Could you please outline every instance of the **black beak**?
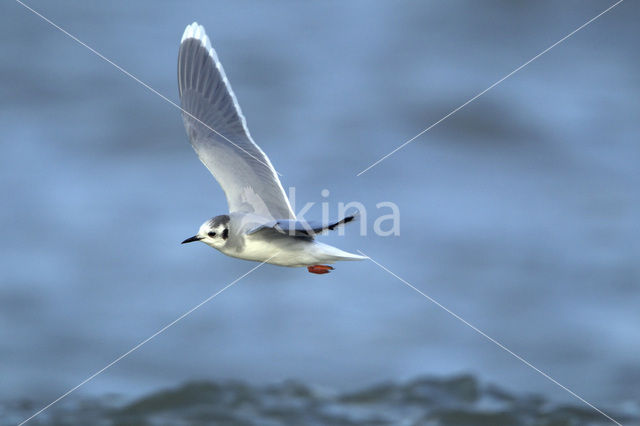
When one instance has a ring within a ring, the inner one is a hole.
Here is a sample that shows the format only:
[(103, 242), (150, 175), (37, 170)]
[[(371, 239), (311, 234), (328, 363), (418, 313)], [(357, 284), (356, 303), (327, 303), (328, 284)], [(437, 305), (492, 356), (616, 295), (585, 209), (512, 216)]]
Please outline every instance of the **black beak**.
[(184, 240), (181, 244), (189, 243), (191, 242), (200, 241), (201, 239), (198, 235), (191, 237)]

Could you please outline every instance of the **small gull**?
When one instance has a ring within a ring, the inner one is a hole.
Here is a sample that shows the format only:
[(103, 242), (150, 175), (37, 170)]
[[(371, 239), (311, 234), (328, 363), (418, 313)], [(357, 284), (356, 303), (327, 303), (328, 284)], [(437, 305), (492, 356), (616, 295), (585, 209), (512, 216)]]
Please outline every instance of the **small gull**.
[(191, 143), (199, 158), (219, 183), (226, 196), (230, 213), (216, 216), (203, 223), (195, 235), (182, 243), (200, 241), (231, 257), (289, 267), (306, 267), (310, 273), (324, 274), (333, 269), (329, 264), (344, 260), (364, 260), (368, 257), (350, 253), (317, 241), (315, 235), (355, 220), (356, 215), (347, 216), (335, 222), (323, 223), (297, 220), (275, 170), (267, 156), (252, 139), (239, 105), (221, 64), (202, 25), (195, 22), (186, 27), (181, 41), (178, 60), (178, 83), (185, 128)]

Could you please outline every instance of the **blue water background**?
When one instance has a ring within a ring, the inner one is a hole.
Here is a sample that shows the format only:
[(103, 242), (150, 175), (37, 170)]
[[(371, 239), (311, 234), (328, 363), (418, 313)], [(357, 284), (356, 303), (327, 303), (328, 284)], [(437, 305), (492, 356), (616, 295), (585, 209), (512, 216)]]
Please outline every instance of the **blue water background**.
[[(283, 186), (296, 188), (296, 206), (316, 202), (307, 218), (321, 217), (321, 202), (329, 201), (332, 216), (337, 216), (337, 202), (360, 201), (367, 207), (366, 237), (350, 224), (345, 236), (329, 235), (321, 240), (351, 251), (361, 250), (591, 402), (608, 405), (640, 400), (640, 96), (639, 3), (624, 3), (362, 176), (357, 173), (610, 5), (605, 1), (523, 2), (504, 1), (299, 3), (295, 2), (98, 2), (33, 0), (30, 5), (162, 93), (177, 102), (176, 65), (178, 44), (184, 27), (195, 19), (206, 26), (244, 111), (253, 135), (283, 175)], [(0, 398), (58, 396), (254, 266), (200, 245), (180, 246), (208, 217), (227, 212), (223, 193), (189, 147), (179, 111), (20, 6), (8, 0), (0, 13), (0, 224)], [(570, 395), (372, 263), (339, 263), (333, 273), (315, 277), (304, 270), (264, 266), (81, 388), (81, 395), (113, 393), (132, 396), (195, 379), (238, 379), (258, 384), (291, 379), (344, 390), (381, 381), (466, 372), (519, 393), (540, 393), (553, 400), (570, 400)], [(378, 202), (393, 201), (401, 210), (401, 236), (381, 237), (372, 234), (374, 218), (389, 211), (375, 207)]]

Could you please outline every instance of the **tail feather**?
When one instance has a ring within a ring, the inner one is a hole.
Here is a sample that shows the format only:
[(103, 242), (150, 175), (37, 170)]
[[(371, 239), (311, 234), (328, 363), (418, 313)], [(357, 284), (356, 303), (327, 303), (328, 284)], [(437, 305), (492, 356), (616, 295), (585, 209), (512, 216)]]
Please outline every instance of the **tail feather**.
[(319, 252), (318, 255), (327, 259), (322, 262), (328, 263), (338, 261), (348, 261), (365, 260), (369, 259), (368, 257), (344, 251), (335, 247), (326, 244), (315, 242)]

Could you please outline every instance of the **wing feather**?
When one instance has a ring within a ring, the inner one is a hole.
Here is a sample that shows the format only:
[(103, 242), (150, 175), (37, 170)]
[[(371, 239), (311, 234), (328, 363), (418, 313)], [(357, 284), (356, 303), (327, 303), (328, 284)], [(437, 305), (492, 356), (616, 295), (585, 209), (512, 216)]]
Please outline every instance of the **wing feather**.
[(182, 38), (178, 58), (178, 81), (184, 124), (191, 143), (199, 158), (220, 184), (226, 196), (230, 212), (252, 213), (272, 219), (296, 219), (274, 168), (266, 155), (251, 138), (245, 119), (215, 51), (212, 47), (203, 27), (195, 22), (186, 28)]
[(305, 236), (313, 238), (317, 234), (321, 233), (328, 230), (333, 230), (337, 227), (345, 224), (357, 219), (358, 214), (353, 214), (340, 219), (340, 220), (328, 223), (323, 223), (315, 221), (283, 220), (272, 221), (267, 223), (261, 224), (247, 231), (248, 235), (254, 234), (258, 232), (266, 230), (275, 231), (282, 234), (293, 236)]

